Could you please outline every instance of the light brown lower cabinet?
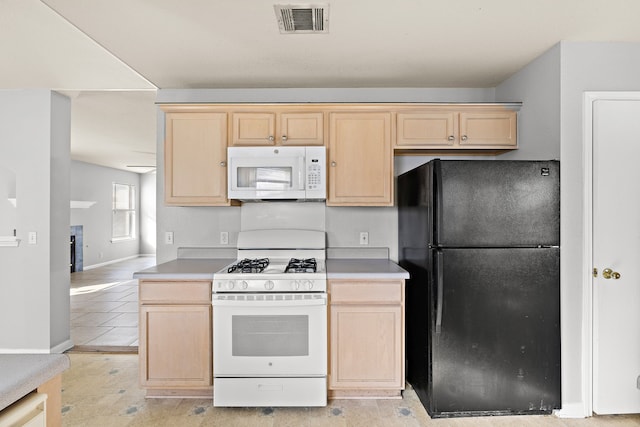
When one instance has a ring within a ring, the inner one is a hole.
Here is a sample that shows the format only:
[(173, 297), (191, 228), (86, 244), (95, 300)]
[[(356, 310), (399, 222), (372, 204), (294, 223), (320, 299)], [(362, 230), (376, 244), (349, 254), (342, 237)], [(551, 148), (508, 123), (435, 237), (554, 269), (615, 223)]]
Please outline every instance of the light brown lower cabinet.
[(146, 391), (147, 397), (212, 397), (212, 326), (211, 281), (152, 281), (140, 280), (139, 331), (139, 356), (140, 384)]
[(399, 397), (405, 385), (404, 374), (404, 280), (329, 280), (329, 337), (329, 396), (337, 398), (360, 397)]

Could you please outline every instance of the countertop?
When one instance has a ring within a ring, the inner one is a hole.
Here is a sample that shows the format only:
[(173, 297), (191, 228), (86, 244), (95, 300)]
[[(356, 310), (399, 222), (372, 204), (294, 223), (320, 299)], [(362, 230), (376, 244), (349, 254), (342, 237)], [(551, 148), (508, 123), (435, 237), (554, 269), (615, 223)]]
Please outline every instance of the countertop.
[(69, 368), (70, 364), (68, 356), (63, 354), (0, 354), (0, 410), (1, 410), (12, 404), (64, 371)]
[(393, 261), (386, 259), (361, 259), (327, 259), (326, 263), (327, 275), (327, 279), (399, 279), (409, 279), (409, 273)]
[(177, 259), (157, 265), (147, 269), (136, 272), (132, 275), (134, 279), (147, 279), (156, 280), (160, 279), (167, 280), (212, 280), (213, 274), (237, 260), (233, 259)]
[[(214, 273), (233, 263), (236, 259), (176, 259), (141, 271), (135, 272), (132, 277), (136, 279), (159, 280), (211, 280)], [(365, 258), (343, 259), (335, 259), (331, 258), (326, 261), (327, 279), (347, 279), (351, 278), (370, 279), (409, 279), (409, 273), (394, 262), (387, 259), (369, 259)]]

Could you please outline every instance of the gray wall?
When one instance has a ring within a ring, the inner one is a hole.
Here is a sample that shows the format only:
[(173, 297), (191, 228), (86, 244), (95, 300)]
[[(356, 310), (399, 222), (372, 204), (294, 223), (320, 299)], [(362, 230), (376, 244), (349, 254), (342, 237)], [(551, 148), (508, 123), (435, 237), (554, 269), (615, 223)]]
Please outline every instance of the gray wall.
[(142, 255), (151, 255), (155, 256), (156, 250), (156, 171), (140, 174), (140, 225), (139, 232), (140, 244), (139, 253)]
[(567, 415), (578, 416), (584, 415), (585, 403), (584, 386), (582, 380), (583, 364), (583, 285), (588, 282), (588, 270), (583, 267), (591, 262), (583, 258), (583, 187), (585, 178), (583, 164), (583, 97), (585, 91), (640, 91), (640, 44), (612, 43), (563, 42), (555, 46), (496, 88), (496, 101), (519, 98), (523, 103), (519, 125), (521, 150), (502, 156), (506, 158), (561, 158), (561, 299), (563, 412)]
[[(69, 322), (69, 202), (70, 99), (48, 90), (0, 90), (0, 156), (4, 162), (11, 165), (16, 175), (17, 219), (15, 226), (18, 238), (22, 240), (19, 247), (0, 247), (0, 326), (0, 352), (39, 352), (62, 351), (70, 347)], [(28, 244), (28, 232), (37, 232), (37, 244)]]
[[(392, 89), (312, 89), (247, 89), (159, 90), (157, 98), (158, 103), (188, 103), (281, 102), (494, 102), (494, 89), (414, 89), (410, 88)], [(158, 167), (157, 196), (157, 261), (162, 262), (177, 258), (177, 248), (187, 246), (222, 247), (219, 243), (219, 231), (229, 231), (229, 247), (235, 247), (238, 231), (243, 227), (242, 214), (243, 207), (165, 207), (162, 197), (164, 193), (163, 169), (164, 114), (158, 109), (158, 128), (157, 163)], [(369, 231), (369, 247), (388, 247), (392, 259), (397, 260), (397, 212), (395, 208), (327, 207), (324, 212), (328, 243), (332, 247), (358, 247), (359, 231)], [(174, 231), (174, 245), (164, 244), (165, 231)], [(257, 220), (251, 220), (245, 217), (245, 226), (255, 226)], [(414, 161), (423, 162), (429, 159), (412, 156), (408, 163)], [(396, 159), (396, 166), (405, 171), (404, 161)], [(282, 214), (287, 213), (284, 208), (277, 211)], [(272, 211), (278, 207), (269, 207)]]
[[(70, 188), (71, 200), (82, 201), (96, 201), (94, 205), (86, 209), (71, 209), (71, 225), (83, 225), (83, 256), (85, 269), (108, 262), (136, 256), (140, 253), (140, 242), (141, 218), (145, 218), (144, 204), (141, 203), (143, 193), (141, 186), (141, 174), (91, 164), (77, 161), (71, 161), (71, 181)], [(117, 183), (135, 185), (136, 191), (136, 204), (138, 211), (136, 225), (137, 239), (128, 241), (111, 242), (112, 220), (112, 186), (113, 182)]]
[[(640, 91), (640, 44), (608, 43), (574, 43), (562, 42), (561, 47), (561, 133), (562, 189), (564, 196), (562, 200), (562, 240), (564, 260), (562, 264), (563, 292), (568, 310), (571, 314), (571, 329), (567, 331), (568, 345), (575, 347), (575, 357), (582, 356), (579, 345), (582, 346), (580, 323), (582, 312), (580, 305), (583, 297), (583, 284), (589, 271), (583, 267), (587, 261), (590, 266), (591, 260), (583, 260), (583, 186), (585, 177), (582, 158), (584, 149), (583, 132), (583, 96), (585, 91)], [(577, 376), (576, 367), (579, 359), (572, 358), (566, 360), (566, 368)], [(566, 381), (570, 392), (577, 391), (577, 387), (572, 387), (572, 381)]]

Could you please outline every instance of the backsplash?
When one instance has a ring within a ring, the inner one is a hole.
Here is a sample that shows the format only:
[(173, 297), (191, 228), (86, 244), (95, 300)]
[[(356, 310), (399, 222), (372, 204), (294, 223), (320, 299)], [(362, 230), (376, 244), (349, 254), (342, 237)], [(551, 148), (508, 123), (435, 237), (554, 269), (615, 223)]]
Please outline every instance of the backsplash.
[(246, 230), (265, 229), (304, 229), (326, 231), (325, 208), (324, 202), (245, 202), (240, 209), (241, 215), (240, 226), (242, 231)]

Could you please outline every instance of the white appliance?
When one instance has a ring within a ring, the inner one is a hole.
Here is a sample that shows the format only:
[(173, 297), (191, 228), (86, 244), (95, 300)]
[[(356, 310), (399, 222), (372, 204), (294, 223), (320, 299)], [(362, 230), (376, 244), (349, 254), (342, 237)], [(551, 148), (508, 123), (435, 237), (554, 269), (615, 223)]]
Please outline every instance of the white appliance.
[(214, 406), (327, 406), (327, 292), (325, 262), (326, 245), (324, 232), (308, 230), (254, 230), (240, 232), (238, 238), (238, 260), (214, 275), (212, 301), (213, 313)]
[(228, 168), (228, 195), (229, 199), (248, 200), (284, 199), (307, 200), (326, 200), (326, 148), (322, 146), (274, 146), (272, 147), (229, 147), (227, 152)]

